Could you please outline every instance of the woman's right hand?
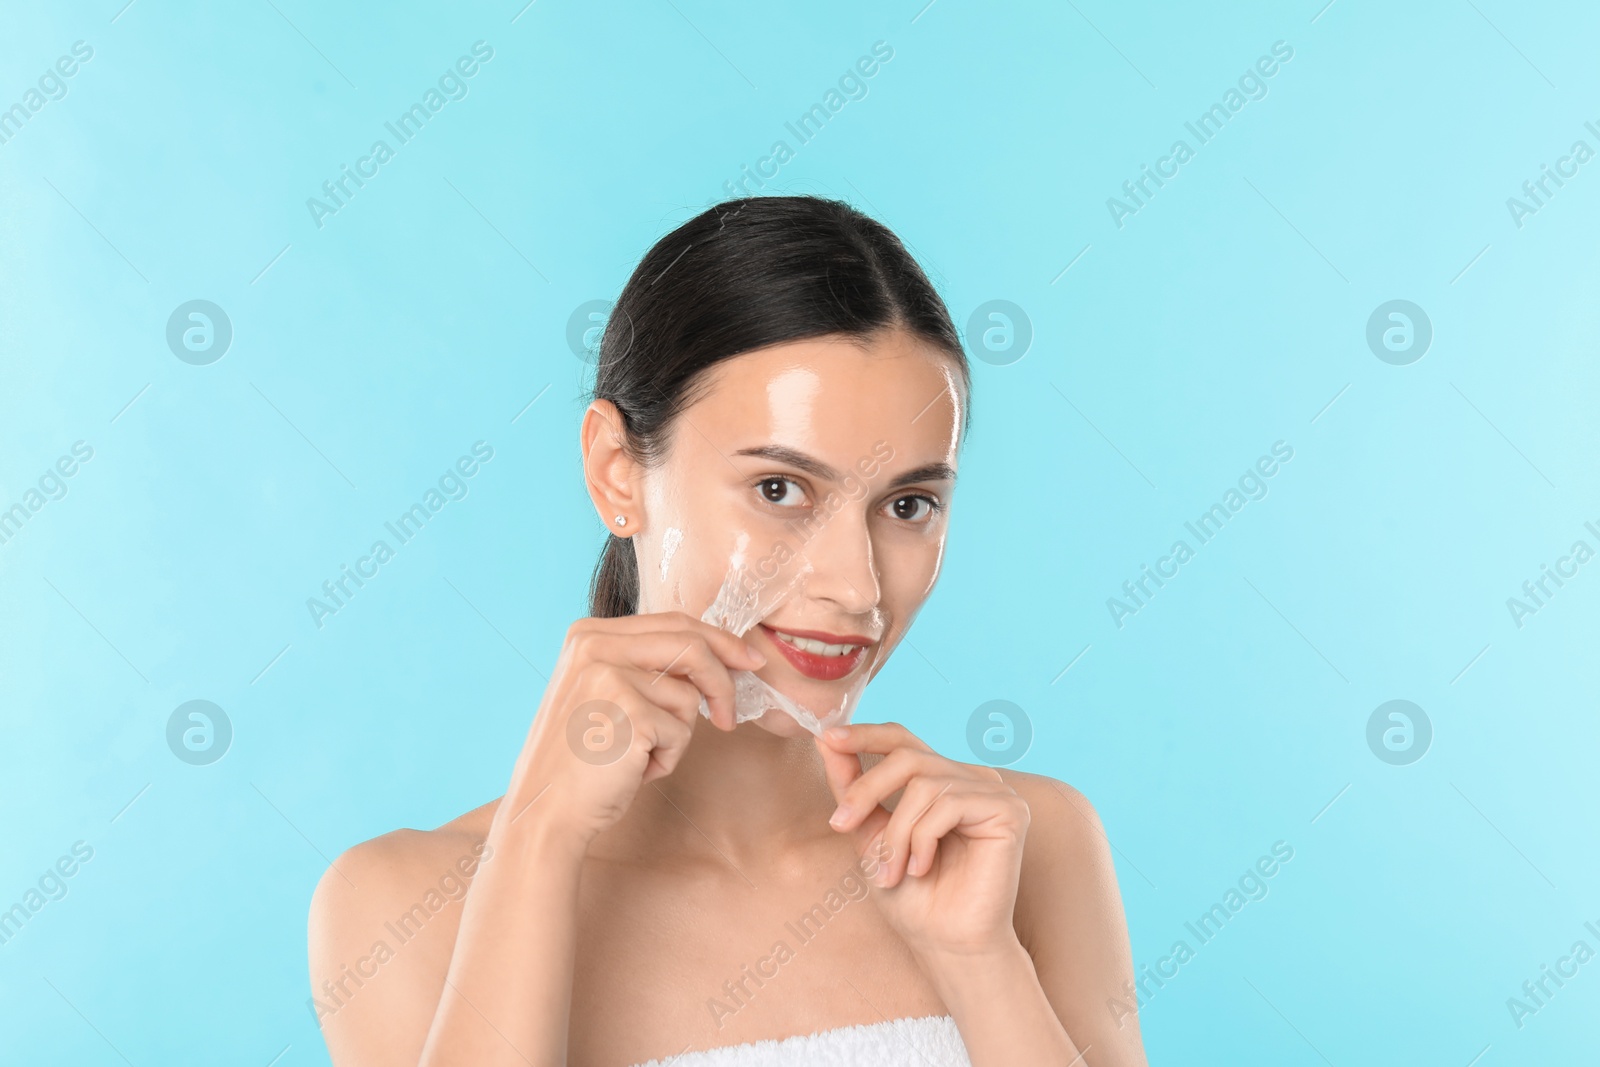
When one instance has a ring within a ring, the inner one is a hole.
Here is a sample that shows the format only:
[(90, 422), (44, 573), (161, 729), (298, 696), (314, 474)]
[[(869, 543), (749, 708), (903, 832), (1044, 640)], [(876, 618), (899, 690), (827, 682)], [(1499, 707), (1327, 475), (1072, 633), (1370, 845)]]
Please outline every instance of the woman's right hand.
[(735, 727), (733, 670), (755, 670), (765, 663), (765, 657), (739, 638), (679, 611), (614, 618), (583, 618), (571, 625), (494, 822), (503, 833), (526, 815), (584, 849), (593, 838), (622, 818), (642, 785), (671, 773), (688, 747), (703, 695), (713, 724), (727, 731)]

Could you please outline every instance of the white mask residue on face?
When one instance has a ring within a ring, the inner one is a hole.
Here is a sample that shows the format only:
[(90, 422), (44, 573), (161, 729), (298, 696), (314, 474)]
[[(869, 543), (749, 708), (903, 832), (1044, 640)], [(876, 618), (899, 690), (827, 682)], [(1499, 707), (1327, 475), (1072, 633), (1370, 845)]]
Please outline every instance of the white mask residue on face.
[(666, 582), (670, 565), (673, 557), (683, 540), (683, 531), (675, 527), (668, 527), (664, 533), (662, 543), (662, 553), (660, 563), (660, 576), (662, 584)]
[[(749, 535), (741, 531), (721, 588), (712, 604), (701, 617), (703, 621), (742, 638), (795, 591), (811, 567), (800, 554), (775, 552), (756, 562), (748, 561)], [(859, 668), (835, 707), (815, 710), (807, 708), (781, 693), (751, 671), (735, 671), (735, 722), (740, 723), (760, 717), (772, 709), (786, 713), (807, 730), (818, 735), (830, 727), (849, 723), (871, 673)], [(703, 697), (700, 704), (700, 714), (710, 719), (710, 710)]]

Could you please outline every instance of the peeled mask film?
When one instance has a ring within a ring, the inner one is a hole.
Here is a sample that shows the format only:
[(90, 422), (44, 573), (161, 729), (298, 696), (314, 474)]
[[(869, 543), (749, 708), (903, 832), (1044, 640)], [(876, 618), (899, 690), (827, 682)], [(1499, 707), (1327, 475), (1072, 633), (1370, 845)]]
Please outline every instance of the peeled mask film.
[[(800, 588), (811, 569), (808, 560), (783, 545), (762, 560), (753, 562), (748, 558), (749, 535), (741, 532), (724, 580), (714, 601), (701, 616), (702, 620), (741, 638)], [(740, 723), (761, 717), (770, 710), (783, 711), (813, 735), (849, 721), (870, 675), (864, 663), (853, 673), (836, 707), (808, 710), (750, 671), (735, 671), (735, 721)], [(709, 707), (702, 698), (700, 712), (709, 719)]]
[[(753, 550), (751, 534), (741, 531), (737, 536), (722, 582), (700, 620), (742, 638), (767, 618), (781, 605), (803, 590), (805, 579), (812, 569), (808, 559), (785, 538), (778, 538), (764, 551)], [(733, 671), (735, 720), (737, 724), (756, 719), (773, 710), (788, 715), (809, 732), (820, 735), (827, 728), (849, 722), (871, 673), (869, 663), (863, 661), (849, 677), (835, 687), (839, 694), (833, 707), (816, 708), (804, 706), (750, 671)], [(686, 606), (681, 584), (671, 579), (674, 557), (693, 536), (671, 526), (664, 531), (658, 560), (659, 576), (670, 601), (681, 608)], [(710, 710), (703, 697), (700, 703), (700, 713), (709, 719)]]
[[(721, 586), (709, 607), (701, 614), (701, 620), (741, 638), (792, 597), (802, 592), (812, 568), (803, 551), (806, 544), (837, 512), (825, 507), (820, 515), (812, 516), (803, 536), (791, 530), (768, 543), (761, 535), (753, 539), (748, 531), (739, 531)], [(750, 671), (734, 671), (736, 723), (756, 719), (772, 710), (786, 714), (816, 736), (828, 728), (849, 722), (871, 674), (871, 664), (864, 661), (832, 690), (838, 694), (833, 707), (807, 708)], [(808, 437), (822, 389), (814, 373), (805, 368), (792, 368), (776, 376), (766, 387), (774, 438), (801, 441)], [(683, 533), (669, 527), (662, 544), (661, 577), (665, 585), (671, 554), (683, 544)], [(702, 698), (699, 710), (709, 719), (709, 708)], [(871, 649), (866, 656), (877, 657), (879, 649)], [(673, 598), (682, 604), (681, 595), (674, 589)], [(873, 452), (879, 463), (887, 458)]]

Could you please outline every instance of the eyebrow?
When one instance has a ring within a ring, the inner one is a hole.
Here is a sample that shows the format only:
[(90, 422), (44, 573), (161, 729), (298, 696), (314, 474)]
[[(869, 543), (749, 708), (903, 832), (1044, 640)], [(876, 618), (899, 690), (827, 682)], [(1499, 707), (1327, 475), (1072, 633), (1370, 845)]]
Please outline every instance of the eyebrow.
[[(790, 466), (825, 481), (840, 481), (843, 476), (831, 466), (804, 453), (786, 446), (772, 445), (738, 450), (734, 455), (764, 458)], [(894, 479), (886, 486), (890, 490), (925, 481), (955, 481), (957, 471), (950, 465), (943, 462), (934, 462), (905, 472)]]

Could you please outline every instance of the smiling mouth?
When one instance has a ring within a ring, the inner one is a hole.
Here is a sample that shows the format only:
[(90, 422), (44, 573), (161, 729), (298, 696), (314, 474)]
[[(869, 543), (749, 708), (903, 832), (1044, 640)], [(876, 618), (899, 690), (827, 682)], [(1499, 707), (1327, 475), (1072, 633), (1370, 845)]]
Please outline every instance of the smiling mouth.
[(762, 623), (759, 628), (790, 664), (803, 675), (812, 679), (828, 681), (839, 680), (853, 672), (863, 660), (867, 648), (874, 643), (871, 639), (855, 635), (835, 635), (809, 631), (791, 631), (779, 630)]

